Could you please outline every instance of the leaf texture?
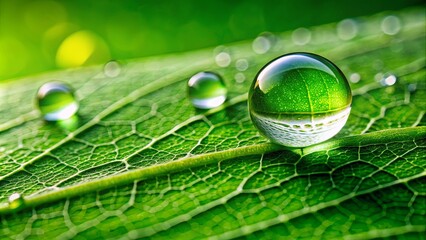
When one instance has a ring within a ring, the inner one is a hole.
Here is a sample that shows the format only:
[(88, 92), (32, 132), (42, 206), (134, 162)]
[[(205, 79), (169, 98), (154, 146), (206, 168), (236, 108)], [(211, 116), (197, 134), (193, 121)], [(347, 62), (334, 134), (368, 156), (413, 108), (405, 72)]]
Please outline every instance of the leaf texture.
[[(111, 78), (104, 75), (100, 66), (52, 73), (0, 84), (0, 237), (9, 239), (35, 238), (82, 239), (95, 237), (132, 239), (137, 238), (209, 238), (214, 239), (276, 237), (338, 239), (366, 239), (391, 237), (421, 239), (426, 233), (426, 147), (425, 13), (423, 8), (405, 10), (395, 13), (403, 25), (398, 35), (389, 36), (381, 32), (382, 20), (388, 13), (357, 19), (358, 34), (353, 40), (341, 40), (336, 34), (336, 23), (312, 28), (310, 44), (302, 46), (293, 43), (291, 32), (270, 37), (271, 49), (262, 55), (252, 51), (252, 42), (243, 42), (221, 47), (176, 55), (163, 56), (125, 62), (119, 77)], [(302, 149), (288, 149), (270, 143), (254, 129), (247, 112), (247, 91), (258, 70), (270, 60), (282, 54), (296, 51), (314, 52), (330, 59), (352, 80), (353, 100), (351, 115), (342, 131), (330, 141)], [(43, 81), (61, 80), (73, 86), (80, 101), (79, 128), (71, 131), (43, 122), (34, 107), (34, 95)], [(223, 106), (207, 111), (194, 109), (186, 96), (186, 82), (194, 73), (207, 70), (217, 72), (223, 76), (229, 89), (229, 99)], [(25, 207), (14, 212), (6, 201), (15, 191), (25, 196)], [(214, 59), (219, 50), (227, 52), (232, 60), (228, 67), (219, 67)], [(387, 86), (382, 80), (391, 74), (398, 78), (395, 84)], [(248, 62), (248, 70), (240, 70), (235, 66), (242, 59)]]

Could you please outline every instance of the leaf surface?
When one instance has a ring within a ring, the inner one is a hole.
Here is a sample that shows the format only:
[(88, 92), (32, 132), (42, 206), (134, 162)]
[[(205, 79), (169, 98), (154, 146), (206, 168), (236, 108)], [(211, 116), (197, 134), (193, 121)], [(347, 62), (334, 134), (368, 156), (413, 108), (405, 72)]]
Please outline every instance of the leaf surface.
[[(385, 14), (357, 19), (358, 34), (353, 40), (340, 40), (336, 34), (336, 23), (312, 28), (310, 44), (302, 46), (293, 43), (290, 31), (270, 38), (271, 48), (264, 54), (253, 53), (252, 42), (241, 42), (224, 47), (174, 55), (155, 57), (123, 63), (121, 75), (114, 78), (105, 77), (100, 66), (46, 74), (0, 84), (0, 236), (6, 238), (87, 238), (92, 237), (115, 238), (165, 237), (226, 239), (238, 237), (257, 238), (261, 237), (330, 238), (364, 239), (381, 237), (424, 238), (426, 229), (426, 142), (425, 111), (426, 107), (425, 58), (425, 9), (409, 9), (396, 13), (403, 26), (397, 35), (389, 36), (381, 33), (381, 24)], [(354, 96), (351, 115), (342, 131), (330, 141), (302, 149), (288, 149), (270, 143), (254, 129), (247, 112), (247, 91), (258, 70), (273, 58), (293, 51), (307, 51), (323, 55), (336, 63), (350, 80)], [(73, 86), (80, 101), (79, 127), (71, 131), (43, 122), (34, 107), (35, 92), (42, 83), (51, 80), (61, 80)], [(207, 111), (195, 110), (186, 98), (186, 82), (194, 73), (207, 70), (217, 72), (223, 76), (229, 89), (229, 99), (223, 106)], [(25, 196), (25, 207), (15, 212), (6, 201), (15, 191)], [(228, 67), (219, 67), (214, 60), (218, 50), (228, 52), (232, 61)], [(247, 71), (235, 67), (242, 58), (249, 63)], [(398, 77), (395, 84), (387, 86), (385, 80), (390, 74)]]

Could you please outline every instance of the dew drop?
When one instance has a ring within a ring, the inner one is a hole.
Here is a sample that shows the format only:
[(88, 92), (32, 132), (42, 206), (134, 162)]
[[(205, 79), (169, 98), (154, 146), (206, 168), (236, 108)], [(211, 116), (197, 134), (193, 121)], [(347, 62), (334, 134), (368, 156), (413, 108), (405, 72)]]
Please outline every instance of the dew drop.
[(361, 77), (359, 73), (352, 73), (349, 78), (349, 80), (353, 83), (358, 83), (361, 79)]
[(270, 40), (263, 36), (259, 36), (253, 41), (252, 46), (253, 51), (258, 54), (263, 54), (269, 51), (271, 47), (271, 45)]
[(271, 49), (275, 44), (277, 40), (275, 35), (269, 32), (265, 32), (261, 34), (252, 42), (252, 48), (255, 53), (260, 54), (264, 54), (271, 50)]
[(238, 72), (240, 73), (236, 73), (234, 77), (235, 81), (238, 83), (243, 83), (246, 79), (246, 75), (245, 77), (244, 73)]
[(409, 87), (407, 87), (409, 92), (413, 92), (416, 91), (417, 87), (417, 85), (413, 83), (412, 83), (407, 86)]
[(223, 46), (219, 46), (214, 49), (215, 56), (214, 54), (216, 64), (221, 67), (226, 67), (230, 65), (231, 61), (231, 56), (227, 48)]
[(385, 75), (380, 81), (380, 82), (382, 86), (391, 86), (395, 84), (397, 80), (397, 77), (395, 75), (391, 74), (387, 75)]
[(399, 18), (395, 16), (391, 15), (389, 16), (387, 16), (382, 20), (381, 25), (381, 29), (383, 32), (384, 33), (388, 35), (394, 35), (398, 33), (400, 31), (401, 27), (401, 23)]
[(357, 22), (351, 19), (344, 19), (337, 24), (337, 34), (340, 39), (345, 40), (349, 40), (355, 37), (357, 37), (356, 36), (358, 32), (358, 27)]
[(350, 113), (352, 98), (351, 90), (348, 82), (342, 72), (330, 61), (320, 56), (309, 53), (292, 53), (277, 58), (265, 65), (256, 76), (249, 90), (248, 104), (251, 119), (255, 126), (261, 133), (272, 141), (279, 144), (292, 147), (303, 147), (322, 142), (336, 135), (344, 126)]
[(112, 61), (107, 62), (104, 67), (104, 72), (105, 76), (109, 77), (111, 78), (116, 77), (120, 74), (121, 70), (121, 66), (119, 62), (114, 60), (110, 60)]
[(247, 70), (249, 65), (248, 66), (248, 61), (245, 59), (238, 59), (235, 64), (237, 70), (242, 71), (243, 71)]
[(310, 42), (311, 38), (311, 33), (308, 29), (304, 28), (298, 28), (292, 32), (292, 39), (294, 43), (294, 44), (299, 45), (305, 45)]
[(79, 105), (75, 97), (74, 92), (71, 87), (64, 83), (60, 82), (49, 82), (42, 85), (39, 89), (37, 95), (37, 101), (39, 109), (45, 120), (50, 121), (55, 121), (68, 119), (74, 115), (75, 115), (78, 110)]
[(195, 107), (202, 109), (208, 109), (220, 106), (226, 99), (227, 89), (223, 80), (218, 74), (211, 72), (199, 72), (190, 78), (188, 82), (188, 95), (191, 102)]
[(9, 204), (9, 208), (12, 210), (16, 210), (20, 209), (25, 205), (25, 201), (22, 195), (18, 193), (14, 193), (10, 195), (8, 199)]

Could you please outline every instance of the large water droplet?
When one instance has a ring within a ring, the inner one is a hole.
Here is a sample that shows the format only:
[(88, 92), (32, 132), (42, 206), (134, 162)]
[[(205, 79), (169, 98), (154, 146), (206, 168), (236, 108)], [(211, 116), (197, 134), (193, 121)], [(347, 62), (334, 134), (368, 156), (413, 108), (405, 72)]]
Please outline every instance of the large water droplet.
[(77, 101), (74, 95), (74, 91), (67, 84), (59, 82), (48, 82), (41, 86), (38, 91), (37, 96), (37, 101), (39, 109), (45, 120), (49, 121), (53, 121), (64, 120), (69, 118), (73, 116), (77, 111), (79, 106)]
[(22, 208), (25, 204), (25, 201), (22, 195), (18, 193), (14, 193), (10, 195), (8, 199), (9, 204), (9, 208), (12, 210), (18, 210)]
[(120, 74), (121, 70), (121, 66), (119, 62), (114, 60), (110, 60), (112, 61), (107, 62), (104, 67), (104, 72), (105, 76), (109, 77), (111, 78), (116, 77)]
[(384, 18), (381, 23), (381, 28), (384, 33), (388, 35), (393, 35), (397, 34), (400, 30), (401, 28), (401, 24), (399, 18), (395, 16), (391, 15)]
[(320, 56), (308, 53), (294, 53), (279, 57), (269, 63), (259, 71), (249, 91), (248, 103), (251, 119), (258, 130), (265, 136), (274, 142), (287, 146), (296, 147), (304, 147), (324, 141), (336, 135), (345, 124), (351, 110), (352, 94), (348, 83), (342, 72), (330, 61)]
[(211, 72), (199, 72), (190, 78), (188, 82), (188, 95), (190, 100), (195, 107), (202, 109), (208, 109), (220, 106), (226, 99), (227, 89), (223, 80), (218, 74)]

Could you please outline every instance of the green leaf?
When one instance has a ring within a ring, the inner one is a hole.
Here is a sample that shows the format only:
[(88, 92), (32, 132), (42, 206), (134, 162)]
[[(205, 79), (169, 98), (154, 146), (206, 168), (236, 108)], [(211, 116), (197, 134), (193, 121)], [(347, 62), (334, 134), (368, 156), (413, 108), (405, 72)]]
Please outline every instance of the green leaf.
[[(121, 75), (115, 78), (104, 77), (101, 66), (51, 73), (0, 84), (0, 238), (127, 238), (201, 238), (224, 239), (240, 237), (274, 239), (280, 237), (333, 239), (337, 238), (360, 239), (383, 237), (424, 238), (426, 230), (426, 140), (425, 111), (426, 107), (425, 58), (425, 14), (423, 8), (400, 11), (396, 14), (403, 24), (398, 35), (387, 36), (380, 29), (384, 14), (358, 19), (358, 35), (350, 41), (339, 39), (335, 33), (336, 23), (310, 29), (312, 38), (308, 45), (298, 46), (292, 42), (290, 32), (279, 34), (267, 54), (257, 54), (252, 51), (251, 42), (236, 43), (226, 47), (232, 58), (231, 64), (225, 68), (216, 66), (213, 49), (125, 62)], [(354, 96), (351, 115), (344, 129), (330, 141), (302, 149), (289, 149), (270, 143), (254, 129), (247, 113), (247, 90), (257, 71), (274, 57), (293, 51), (309, 51), (325, 56), (337, 64), (349, 79), (359, 73), (361, 81), (351, 84)], [(34, 108), (35, 93), (42, 82), (59, 79), (73, 86), (80, 101), (79, 128), (69, 131), (57, 125), (45, 123)], [(229, 88), (229, 99), (223, 106), (207, 111), (195, 110), (186, 98), (186, 82), (193, 73), (207, 70), (217, 72), (223, 76)], [(24, 196), (25, 205), (15, 210), (7, 203), (8, 197), (16, 192)], [(382, 86), (380, 79), (387, 74), (394, 74), (398, 81), (392, 86)], [(246, 59), (250, 67), (244, 71), (237, 70), (235, 64), (238, 59)]]

